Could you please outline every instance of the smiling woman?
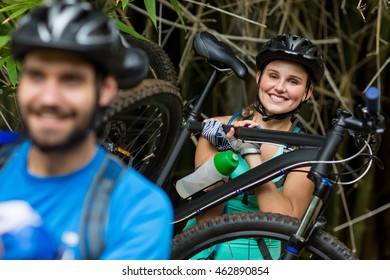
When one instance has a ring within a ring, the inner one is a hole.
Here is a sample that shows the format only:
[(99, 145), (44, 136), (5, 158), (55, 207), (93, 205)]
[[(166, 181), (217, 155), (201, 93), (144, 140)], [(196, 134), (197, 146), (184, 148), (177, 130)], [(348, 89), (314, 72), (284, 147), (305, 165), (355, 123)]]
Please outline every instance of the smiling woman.
[[(246, 171), (288, 151), (282, 147), (265, 143), (261, 144), (247, 142), (234, 138), (235, 128), (244, 127), (284, 131), (303, 132), (303, 127), (296, 117), (302, 105), (311, 97), (314, 87), (314, 83), (320, 80), (324, 72), (323, 60), (315, 45), (303, 37), (289, 34), (285, 34), (274, 37), (264, 44), (257, 56), (257, 70), (256, 81), (258, 85), (257, 89), (256, 102), (232, 116), (221, 116), (207, 120), (198, 143), (195, 156), (195, 167), (199, 167), (217, 153), (224, 150), (231, 149), (237, 152), (240, 158), (240, 169)], [(310, 200), (314, 187), (313, 182), (309, 180), (304, 172), (292, 172), (287, 175), (279, 177), (260, 186), (254, 192), (245, 193), (219, 205), (194, 219), (189, 221), (185, 229), (191, 228), (194, 224), (222, 214), (229, 214), (243, 212), (255, 212), (259, 211), (277, 213), (301, 219)], [(215, 259), (222, 259), (229, 258), (229, 252), (233, 246), (238, 252), (242, 246), (239, 242), (232, 241), (228, 248), (221, 244), (216, 251), (211, 253)], [(280, 244), (275, 244), (271, 242), (268, 246), (273, 248), (277, 258)], [(225, 133), (222, 128), (222, 124), (231, 124), (230, 132)], [(201, 252), (199, 258), (208, 258), (209, 252)], [(309, 169), (305, 167), (299, 171), (306, 171)], [(220, 186), (216, 184), (212, 188)], [(233, 174), (237, 176), (242, 174)]]

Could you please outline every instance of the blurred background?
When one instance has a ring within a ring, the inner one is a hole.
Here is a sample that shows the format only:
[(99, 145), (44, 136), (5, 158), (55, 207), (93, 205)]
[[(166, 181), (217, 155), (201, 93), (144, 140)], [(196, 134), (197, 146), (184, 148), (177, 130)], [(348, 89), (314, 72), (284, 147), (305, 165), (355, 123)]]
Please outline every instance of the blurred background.
[[(222, 78), (204, 113), (208, 116), (232, 114), (254, 101), (256, 90), (255, 79), (255, 57), (261, 44), (274, 35), (285, 33), (299, 34), (307, 37), (317, 44), (323, 55), (326, 63), (325, 77), (315, 89), (315, 94), (301, 112), (301, 119), (310, 133), (325, 134), (337, 109), (341, 108), (353, 111), (364, 99), (364, 93), (369, 86), (375, 86), (381, 91), (381, 111), (388, 123), (390, 85), (387, 81), (390, 77), (390, 2), (386, 0), (373, 0), (367, 1), (347, 0), (230, 0), (169, 0), (99, 1), (90, 1), (115, 19), (119, 28), (124, 32), (158, 43), (169, 55), (177, 70), (179, 87), (184, 101), (192, 98), (203, 86), (210, 72), (209, 68), (192, 50), (192, 41), (197, 31), (206, 30), (230, 46), (249, 68), (251, 76), (246, 83), (234, 76), (227, 76)], [(383, 136), (378, 155), (385, 169), (375, 164), (363, 179), (353, 185), (339, 186), (327, 211), (327, 230), (336, 236), (356, 252), (361, 259), (390, 259), (390, 176), (386, 174), (390, 161), (388, 129)], [(0, 85), (0, 129), (21, 130), (15, 103), (15, 92), (19, 67), (10, 56), (8, 47), (9, 35), (18, 18), (43, 1), (0, 0)], [(190, 140), (173, 176), (179, 178), (193, 169), (194, 143)], [(352, 139), (348, 139), (339, 151), (340, 159), (357, 153)], [(348, 171), (358, 169), (363, 164), (357, 159), (344, 168)], [(347, 181), (357, 177), (357, 172), (353, 172), (341, 181)]]

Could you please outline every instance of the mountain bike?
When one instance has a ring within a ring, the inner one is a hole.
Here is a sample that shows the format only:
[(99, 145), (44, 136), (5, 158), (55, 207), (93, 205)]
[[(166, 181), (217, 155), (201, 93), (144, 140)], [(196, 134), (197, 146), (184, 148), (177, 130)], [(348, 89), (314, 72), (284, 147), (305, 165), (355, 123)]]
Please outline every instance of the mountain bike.
[[(213, 207), (279, 176), (296, 171), (298, 167), (311, 166), (307, 176), (314, 182), (315, 187), (310, 204), (301, 220), (273, 213), (245, 213), (226, 215), (209, 220), (175, 236), (172, 245), (172, 259), (189, 259), (201, 252), (209, 252), (205, 259), (212, 259), (216, 247), (221, 243), (228, 244), (232, 240), (238, 238), (248, 245), (248, 258), (307, 259), (357, 259), (355, 255), (346, 245), (323, 229), (326, 221), (323, 215), (329, 202), (329, 198), (337, 183), (331, 171), (332, 164), (339, 162), (334, 160), (338, 149), (343, 142), (346, 133), (353, 137), (360, 150), (356, 156), (367, 156), (369, 161), (362, 176), (367, 172), (375, 158), (373, 148), (379, 144), (380, 136), (384, 131), (383, 118), (379, 113), (379, 96), (374, 89), (368, 99), (367, 107), (360, 107), (356, 117), (346, 110), (339, 110), (328, 133), (323, 136), (269, 130), (265, 129), (259, 130), (247, 128), (236, 129), (236, 137), (247, 141), (273, 143), (284, 146), (291, 151), (268, 161), (225, 183), (219, 187), (200, 194), (175, 209), (174, 225), (183, 223)], [(110, 114), (105, 117), (110, 121), (119, 115), (140, 120), (138, 124), (145, 123), (148, 131), (150, 123), (156, 120), (163, 127), (162, 134), (166, 133), (160, 142), (155, 142), (146, 148), (145, 158), (139, 158), (144, 171), (155, 172), (153, 177), (158, 185), (166, 189), (170, 175), (189, 135), (201, 131), (202, 127), (201, 113), (221, 74), (232, 71), (243, 80), (247, 77), (248, 70), (229, 47), (209, 33), (199, 32), (194, 41), (194, 49), (201, 56), (205, 58), (212, 70), (209, 78), (198, 98), (191, 104), (187, 117), (176, 113), (182, 112), (175, 106), (183, 106), (178, 97), (170, 99), (177, 94), (176, 89), (170, 91), (171, 87), (166, 82), (157, 80), (147, 81), (152, 84), (160, 83), (161, 87), (156, 89), (150, 96), (136, 96), (124, 93), (109, 110)], [(158, 118), (153, 114), (139, 114), (150, 105), (160, 113)], [(168, 127), (173, 118), (180, 120), (180, 128), (175, 132), (176, 125), (168, 134)], [(271, 252), (267, 242), (278, 242), (278, 253)], [(134, 130), (130, 126), (128, 130), (136, 135), (141, 128)], [(153, 170), (153, 165), (156, 161), (164, 163)], [(136, 158), (128, 162), (137, 167)], [(141, 144), (149, 142), (145, 136)], [(147, 82), (138, 89), (147, 88)], [(121, 104), (131, 99), (128, 105)], [(341, 162), (350, 161), (350, 157)], [(155, 137), (150, 132), (149, 137)], [(368, 150), (368, 155), (363, 153)]]
[[(326, 220), (323, 216), (329, 201), (330, 194), (334, 191), (336, 183), (331, 177), (331, 165), (338, 162), (333, 160), (337, 151), (344, 139), (344, 135), (347, 130), (355, 140), (360, 150), (358, 154), (362, 154), (366, 148), (369, 152), (370, 163), (364, 170), (367, 172), (374, 157), (372, 147), (375, 143), (371, 136), (384, 133), (382, 125), (383, 119), (374, 107), (362, 108), (362, 118), (355, 118), (351, 113), (344, 110), (339, 110), (332, 127), (324, 138), (315, 137), (308, 135), (262, 130), (244, 129), (237, 129), (236, 136), (247, 141), (262, 143), (277, 142), (284, 145), (292, 145), (299, 148), (295, 150), (270, 160), (215, 189), (209, 191), (187, 204), (176, 209), (175, 221), (186, 220), (237, 195), (253, 188), (281, 175), (293, 172), (297, 167), (312, 166), (307, 176), (315, 183), (315, 187), (310, 204), (301, 220), (273, 213), (243, 213), (226, 215), (211, 219), (188, 230), (176, 236), (173, 242), (172, 259), (187, 259), (205, 250), (209, 251), (208, 259), (218, 244), (236, 239), (247, 240), (248, 248), (246, 255), (250, 257), (269, 259), (276, 256), (265, 244), (271, 240), (278, 240), (280, 250), (276, 254), (277, 258), (284, 259), (310, 258), (331, 259), (356, 259), (355, 255), (344, 244), (328, 233), (323, 230)], [(197, 124), (196, 130), (201, 130), (201, 125)]]
[[(196, 39), (199, 51), (205, 52), (209, 51), (213, 62), (209, 64), (214, 69), (203, 91), (199, 96), (195, 104), (189, 102), (184, 105), (177, 83), (177, 79), (174, 67), (165, 51), (155, 43), (135, 38), (131, 36), (126, 37), (130, 44), (143, 50), (148, 55), (151, 69), (151, 75), (135, 88), (120, 91), (115, 99), (105, 111), (96, 125), (99, 142), (102, 146), (123, 160), (125, 164), (136, 169), (148, 178), (164, 188), (168, 187), (167, 182), (176, 162), (180, 156), (181, 151), (191, 132), (187, 128), (185, 124), (189, 121), (199, 120), (206, 102), (222, 73), (230, 73), (232, 69), (239, 78), (246, 79), (248, 71), (245, 65), (238, 59), (230, 48), (209, 34), (204, 32), (202, 36), (206, 34), (206, 39)], [(188, 112), (186, 118), (184, 115), (184, 111)], [(205, 45), (201, 50), (203, 42)]]
[(126, 35), (126, 40), (131, 45), (139, 48), (145, 52), (149, 59), (149, 73), (146, 79), (134, 88), (120, 91), (117, 97), (103, 113), (96, 125), (98, 143), (110, 152), (117, 156), (127, 165), (136, 169), (149, 179), (154, 182), (174, 146), (175, 138), (180, 128), (183, 107), (180, 93), (178, 88), (176, 71), (170, 59), (164, 50), (156, 43)]

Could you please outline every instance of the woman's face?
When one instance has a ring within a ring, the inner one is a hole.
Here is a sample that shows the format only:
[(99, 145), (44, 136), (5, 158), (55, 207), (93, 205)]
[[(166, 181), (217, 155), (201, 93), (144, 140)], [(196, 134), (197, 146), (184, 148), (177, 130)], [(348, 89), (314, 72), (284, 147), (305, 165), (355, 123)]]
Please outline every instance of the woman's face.
[(267, 113), (271, 115), (276, 114), (280, 114), (289, 112), (295, 109), (302, 102), (306, 100), (312, 95), (313, 88), (312, 84), (307, 91), (308, 74), (303, 66), (295, 62), (284, 60), (276, 60), (269, 63), (262, 72), (258, 71), (256, 78), (258, 84), (260, 84), (258, 93), (260, 100), (264, 107)]

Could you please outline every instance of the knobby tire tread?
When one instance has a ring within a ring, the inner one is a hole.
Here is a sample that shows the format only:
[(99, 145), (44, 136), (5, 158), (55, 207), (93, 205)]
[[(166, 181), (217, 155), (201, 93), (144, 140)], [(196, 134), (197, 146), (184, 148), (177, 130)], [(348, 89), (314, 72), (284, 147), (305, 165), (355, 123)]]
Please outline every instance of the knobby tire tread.
[(154, 79), (143, 80), (137, 87), (131, 89), (119, 91), (116, 97), (106, 109), (97, 127), (102, 127), (106, 124), (122, 114), (127, 114), (141, 106), (153, 106), (162, 111), (164, 115), (163, 124), (158, 135), (158, 140), (154, 149), (154, 158), (150, 159), (149, 163), (138, 170), (145, 176), (154, 182), (163, 167), (173, 147), (181, 125), (182, 115), (182, 100), (178, 88), (174, 85), (166, 81)]
[(169, 82), (177, 86), (178, 84), (178, 80), (176, 70), (170, 58), (163, 48), (154, 42), (143, 39), (140, 39), (130, 35), (127, 35), (126, 38), (130, 45), (137, 47), (143, 50), (147, 54), (149, 61), (150, 66), (153, 70), (156, 77), (155, 78), (164, 80)]
[[(175, 236), (172, 245), (171, 259), (187, 259), (194, 255), (198, 252), (219, 242), (221, 238), (225, 237), (231, 234), (238, 234), (242, 233), (242, 236), (250, 236), (251, 232), (275, 233), (268, 236), (283, 236), (287, 240), (290, 235), (296, 232), (298, 225), (298, 219), (278, 214), (270, 213), (257, 212), (255, 213), (240, 213), (225, 215), (210, 219), (191, 228)], [(317, 250), (323, 254), (325, 254), (320, 258), (336, 260), (352, 260), (357, 258), (347, 246), (336, 238), (324, 230), (320, 229), (307, 244), (306, 249), (310, 251)], [(211, 240), (215, 240), (212, 243), (208, 244)]]

